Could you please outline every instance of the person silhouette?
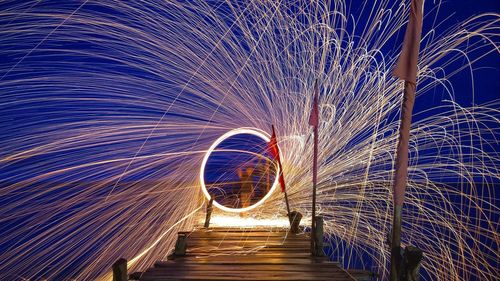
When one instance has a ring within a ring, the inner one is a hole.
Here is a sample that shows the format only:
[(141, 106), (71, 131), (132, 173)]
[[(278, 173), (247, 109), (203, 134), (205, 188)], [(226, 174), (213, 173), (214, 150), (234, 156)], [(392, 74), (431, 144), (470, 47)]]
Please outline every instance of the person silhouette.
[(239, 169), (238, 171), (238, 175), (240, 179), (240, 191), (239, 193), (241, 208), (245, 208), (250, 206), (251, 204), (251, 198), (252, 200), (254, 190), (253, 185), (253, 173), (254, 169), (250, 167), (245, 168), (247, 169)]

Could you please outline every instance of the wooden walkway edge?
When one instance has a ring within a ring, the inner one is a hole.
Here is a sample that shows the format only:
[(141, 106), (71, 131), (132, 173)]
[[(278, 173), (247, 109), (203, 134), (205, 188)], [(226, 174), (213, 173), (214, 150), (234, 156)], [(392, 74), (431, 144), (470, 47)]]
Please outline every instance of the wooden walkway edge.
[(269, 229), (263, 228), (259, 229), (231, 228), (200, 228), (187, 233), (187, 249), (184, 255), (172, 255), (168, 260), (156, 262), (155, 266), (142, 273), (135, 273), (130, 276), (142, 281), (179, 280), (314, 280), (349, 281), (356, 279), (336, 263), (328, 261), (325, 257), (313, 257), (310, 253), (310, 236), (304, 233), (293, 234), (285, 229)]

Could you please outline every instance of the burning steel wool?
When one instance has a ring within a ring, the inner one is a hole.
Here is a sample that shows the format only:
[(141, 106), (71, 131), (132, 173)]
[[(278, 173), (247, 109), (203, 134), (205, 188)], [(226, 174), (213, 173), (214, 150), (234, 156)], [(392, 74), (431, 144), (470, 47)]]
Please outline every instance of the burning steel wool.
[[(301, 212), (306, 222), (311, 218), (312, 133), (307, 119), (312, 103), (315, 80), (319, 89), (319, 139), (317, 213), (323, 216), (332, 259), (340, 259), (345, 267), (374, 269), (384, 281), (389, 276), (392, 188), (403, 82), (392, 76), (408, 16), (407, 1), (368, 1), (348, 6), (346, 1), (167, 1), (26, 1), (7, 1), (0, 4), (0, 126), (3, 132), (0, 141), (0, 279), (38, 278), (90, 280), (107, 277), (112, 263), (120, 257), (127, 258), (131, 272), (146, 269), (157, 260), (166, 258), (175, 243), (177, 232), (198, 225), (207, 200), (200, 183), (200, 167), (212, 144), (226, 133), (239, 128), (254, 128), (271, 135), (271, 124), (275, 125), (291, 209)], [(483, 93), (453, 87), (452, 78), (465, 72), (473, 85), (475, 64), (488, 55), (499, 59), (499, 14), (482, 14), (443, 30), (434, 19), (441, 4), (427, 0), (419, 61), (416, 106), (411, 129), (409, 175), (403, 212), (402, 243), (423, 249), (422, 280), (493, 280), (498, 277), (498, 142), (500, 107), (498, 93)], [(277, 189), (245, 217), (219, 210), (214, 215), (214, 225), (284, 225), (286, 210), (282, 193)], [(497, 94), (486, 104), (463, 104), (462, 100), (474, 101), (477, 96)]]

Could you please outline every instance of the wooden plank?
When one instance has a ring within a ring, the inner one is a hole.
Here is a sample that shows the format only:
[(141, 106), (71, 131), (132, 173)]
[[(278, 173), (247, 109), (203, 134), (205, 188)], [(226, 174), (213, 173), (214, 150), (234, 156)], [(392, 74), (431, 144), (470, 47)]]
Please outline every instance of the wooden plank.
[(174, 268), (176, 272), (185, 271), (208, 271), (212, 270), (219, 271), (275, 271), (296, 272), (294, 271), (303, 272), (341, 272), (346, 275), (346, 272), (337, 265), (332, 263), (304, 264), (281, 264), (251, 263), (243, 264), (237, 263), (231, 264), (227, 263), (223, 264), (217, 263), (200, 263), (166, 264), (164, 263), (153, 268), (147, 270), (153, 272), (160, 272), (158, 271), (166, 272), (172, 272)]
[(338, 277), (325, 277), (303, 276), (268, 276), (260, 276), (256, 277), (252, 276), (213, 276), (209, 275), (205, 276), (150, 276), (146, 275), (140, 278), (141, 281), (206, 281), (211, 280), (230, 281), (243, 280), (266, 281), (281, 281), (285, 279), (288, 281), (301, 281), (308, 280), (315, 281), (313, 280), (328, 281), (355, 281), (355, 279), (347, 279), (342, 276)]
[(253, 243), (237, 242), (231, 243), (225, 242), (227, 243), (202, 243), (192, 244), (188, 243), (188, 247), (187, 251), (194, 251), (194, 249), (203, 248), (212, 248), (219, 249), (235, 247), (242, 248), (251, 248), (280, 249), (284, 249), (284, 250), (288, 249), (292, 250), (297, 249), (303, 249), (308, 247), (305, 243), (299, 243), (295, 244), (287, 243), (282, 244), (280, 243)]
[(267, 238), (259, 239), (253, 239), (248, 238), (250, 239), (188, 239), (187, 243), (190, 245), (199, 244), (203, 244), (226, 243), (268, 243), (291, 244), (289, 245), (297, 244), (301, 244), (309, 242), (305, 239), (293, 239), (295, 240), (287, 239), (265, 239)]
[(200, 263), (170, 264), (167, 263), (150, 270), (155, 271), (159, 270), (164, 271), (171, 271), (175, 269), (177, 271), (208, 271), (212, 270), (215, 271), (221, 270), (228, 271), (226, 270), (247, 271), (275, 271), (298, 272), (342, 272), (338, 265), (332, 263), (314, 264), (270, 264), (266, 263), (252, 264), (230, 264), (210, 263), (198, 264)]
[(239, 236), (248, 237), (303, 237), (309, 239), (310, 236), (307, 234), (296, 234), (281, 232), (264, 232), (258, 231), (260, 232), (193, 232), (187, 233), (188, 237), (192, 238), (196, 238), (201, 237), (199, 238), (218, 237), (241, 237)]
[(286, 249), (287, 247), (292, 248), (298, 248), (303, 249), (307, 245), (296, 243), (298, 244), (286, 243), (270, 243), (266, 245), (265, 243), (249, 243), (239, 242), (233, 243), (229, 242), (227, 243), (206, 243), (188, 244), (188, 251), (196, 248), (205, 248), (203, 247), (210, 248), (217, 247), (221, 249), (230, 247), (235, 246), (233, 247), (256, 248), (260, 248), (264, 250), (266, 249), (268, 250), (274, 248), (281, 248)]
[(286, 228), (224, 228), (219, 228), (199, 229), (195, 229), (193, 232), (205, 233), (210, 232), (210, 233), (223, 232), (230, 233), (228, 232), (246, 233), (259, 232), (284, 233), (288, 233), (290, 229)]
[(202, 253), (188, 253), (182, 257), (175, 257), (176, 261), (178, 259), (191, 258), (191, 259), (195, 258), (196, 259), (202, 257), (228, 256), (233, 256), (237, 254), (243, 255), (256, 256), (262, 258), (272, 257), (295, 258), (307, 258), (311, 256), (309, 252), (300, 253), (294, 252), (290, 253), (276, 252), (268, 252), (256, 251), (252, 252), (246, 251), (235, 251), (229, 252), (222, 252), (212, 253), (208, 252)]
[(221, 239), (226, 238), (235, 238), (239, 239), (246, 238), (252, 238), (259, 239), (266, 238), (273, 239), (271, 238), (278, 239), (309, 239), (309, 235), (297, 235), (293, 234), (289, 235), (283, 234), (278, 235), (275, 233), (266, 233), (256, 232), (258, 233), (244, 234), (240, 234), (232, 235), (229, 233), (209, 233), (201, 235), (199, 234), (188, 234), (189, 239), (204, 239), (217, 238)]
[(340, 280), (352, 280), (346, 272), (339, 271), (321, 272), (287, 272), (279, 270), (277, 271), (268, 270), (264, 271), (245, 271), (241, 270), (233, 271), (226, 271), (222, 270), (216, 271), (211, 270), (201, 271), (184, 271), (180, 270), (172, 271), (153, 270), (155, 269), (146, 271), (141, 278), (154, 277), (175, 277), (179, 278), (194, 277), (232, 277), (236, 279), (245, 278), (250, 278), (259, 280), (262, 278), (279, 276), (285, 279), (294, 277), (309, 278), (324, 278), (322, 280), (332, 278), (336, 278)]
[(315, 258), (310, 254), (309, 236), (303, 233), (296, 235), (287, 232), (287, 229), (268, 229), (264, 228), (252, 229), (230, 228), (213, 228), (209, 229), (199, 229), (192, 232), (186, 232), (188, 245), (186, 255), (172, 260), (156, 262), (154, 267), (143, 273), (139, 280), (149, 281), (168, 280), (291, 280), (324, 280), (341, 281), (354, 280), (349, 274), (335, 263), (330, 262), (325, 258)]
[(307, 246), (307, 241), (302, 240), (298, 241), (270, 241), (262, 240), (264, 241), (252, 240), (247, 241), (245, 240), (208, 240), (203, 241), (188, 241), (187, 244), (188, 248), (196, 247), (209, 246), (227, 246), (236, 245), (243, 246), (241, 245), (252, 246), (256, 246), (254, 247), (261, 246), (263, 247), (268, 246), (279, 246), (300, 247)]
[(203, 254), (208, 253), (219, 254), (228, 252), (235, 253), (239, 253), (243, 255), (250, 254), (255, 252), (270, 253), (274, 252), (293, 253), (307, 253), (310, 248), (305, 246), (301, 247), (291, 247), (276, 245), (278, 246), (270, 246), (263, 248), (260, 246), (240, 246), (237, 245), (233, 246), (217, 246), (191, 247), (186, 253), (197, 254)]
[(280, 239), (264, 238), (242, 238), (244, 239), (231, 238), (225, 239), (227, 238), (218, 239), (220, 238), (214, 239), (189, 239), (188, 237), (187, 243), (192, 245), (196, 244), (223, 243), (269, 243), (292, 244), (299, 244), (304, 243), (308, 241), (307, 239), (286, 239), (278, 238)]
[(266, 243), (265, 241), (261, 242), (256, 242), (234, 241), (199, 241), (197, 242), (187, 243), (189, 248), (207, 246), (205, 247), (217, 246), (221, 246), (221, 247), (225, 246), (238, 245), (240, 246), (245, 245), (248, 247), (271, 247), (275, 246), (294, 247), (302, 247), (306, 246), (304, 241), (300, 241), (294, 242), (290, 241), (286, 242), (272, 242)]
[(193, 239), (191, 238), (187, 238), (187, 242), (197, 243), (204, 242), (218, 242), (229, 241), (233, 242), (244, 241), (261, 243), (266, 241), (278, 243), (282, 243), (286, 242), (291, 243), (305, 242), (309, 240), (307, 239), (296, 239), (298, 238), (292, 239), (279, 238), (259, 237), (223, 237), (219, 238), (197, 238)]
[(194, 262), (201, 261), (199, 262), (210, 261), (219, 261), (221, 262), (230, 261), (228, 262), (235, 261), (243, 262), (248, 261), (260, 261), (264, 262), (271, 261), (275, 260), (277, 262), (300, 263), (304, 262), (311, 263), (318, 263), (324, 261), (331, 262), (327, 258), (323, 257), (315, 258), (311, 258), (310, 255), (299, 256), (293, 255), (279, 257), (273, 256), (275, 257), (269, 256), (265, 257), (265, 259), (262, 257), (254, 255), (231, 255), (233, 256), (225, 255), (221, 255), (217, 256), (207, 256), (199, 257), (187, 256), (166, 261), (158, 261), (159, 263), (168, 262), (180, 263), (185, 262)]
[(292, 265), (301, 264), (312, 264), (331, 263), (325, 258), (316, 259), (308, 258), (279, 258), (267, 257), (265, 260), (259, 257), (248, 255), (250, 256), (221, 256), (211, 257), (192, 259), (178, 259), (166, 261), (157, 261), (154, 265), (160, 267), (166, 264), (184, 264), (182, 263), (191, 264), (189, 263), (202, 264), (206, 263), (213, 264), (222, 264), (220, 265), (229, 264), (231, 265), (236, 264), (281, 264), (285, 265), (288, 264)]

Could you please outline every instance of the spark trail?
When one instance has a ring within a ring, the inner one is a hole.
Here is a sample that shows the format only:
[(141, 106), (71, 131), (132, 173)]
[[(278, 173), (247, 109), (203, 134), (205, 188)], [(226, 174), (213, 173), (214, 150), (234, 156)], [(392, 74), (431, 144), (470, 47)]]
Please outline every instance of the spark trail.
[[(345, 266), (372, 267), (384, 278), (388, 276), (389, 246), (386, 239), (391, 226), (393, 160), (399, 123), (399, 111), (403, 84), (391, 75), (409, 8), (398, 1), (371, 1), (349, 9), (344, 1), (173, 1), (129, 2), (107, 0), (70, 3), (63, 1), (5, 1), (0, 4), (0, 93), (0, 126), (2, 130), (0, 158), (0, 249), (0, 278), (43, 278), (58, 280), (68, 277), (85, 280), (106, 276), (112, 263), (122, 256), (132, 261), (131, 271), (145, 269), (156, 260), (165, 258), (175, 242), (176, 232), (197, 223), (196, 212), (205, 201), (197, 179), (202, 157), (215, 139), (234, 128), (251, 127), (269, 132), (270, 124), (276, 124), (291, 207), (310, 217), (311, 201), (310, 165), (312, 156), (310, 129), (307, 122), (315, 79), (320, 81), (320, 99), (318, 212), (325, 217), (325, 231)], [(455, 89), (449, 80), (459, 73), (469, 72), (472, 85), (475, 62), (493, 54), (498, 62), (499, 46), (499, 14), (478, 15), (450, 29), (424, 27), (421, 49), (416, 103), (433, 98), (438, 91), (443, 98), (415, 113), (411, 132), (409, 180), (403, 216), (403, 244), (417, 246), (425, 251), (423, 280), (494, 280), (498, 275), (498, 158), (499, 98), (485, 104), (462, 105), (454, 96), (492, 95)], [(282, 195), (276, 192), (256, 211), (255, 216), (266, 220), (285, 215)], [(424, 22), (431, 22), (440, 5), (427, 1)]]

